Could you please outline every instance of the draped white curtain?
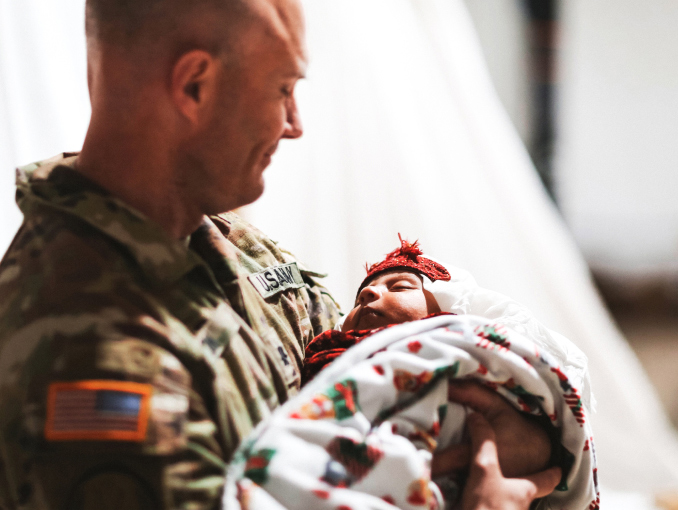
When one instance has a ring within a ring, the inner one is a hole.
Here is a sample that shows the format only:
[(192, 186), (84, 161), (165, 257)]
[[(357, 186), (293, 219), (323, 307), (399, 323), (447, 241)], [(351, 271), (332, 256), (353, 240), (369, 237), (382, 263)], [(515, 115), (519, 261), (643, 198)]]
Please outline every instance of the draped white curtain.
[[(347, 309), (368, 262), (374, 262), (397, 245), (397, 232), (410, 239), (420, 239), (427, 253), (472, 272), (481, 285), (504, 293), (527, 305), (544, 324), (570, 337), (588, 354), (599, 410), (593, 421), (602, 485), (622, 490), (652, 491), (678, 485), (678, 442), (639, 363), (609, 318), (592, 285), (583, 260), (541, 186), (528, 157), (492, 88), (472, 24), (461, 0), (305, 0), (311, 63), (308, 78), (298, 89), (305, 134), (301, 140), (283, 143), (266, 175), (267, 189), (263, 198), (244, 212), (249, 219), (317, 270), (330, 272), (327, 285)], [(17, 218), (12, 200), (12, 166), (80, 147), (88, 114), (82, 30), (82, 0), (0, 0), (0, 176), (0, 245), (8, 243)]]
[(20, 223), (21, 215), (14, 203), (14, 170), (16, 166), (52, 156), (60, 152), (78, 149), (82, 144), (90, 110), (87, 95), (84, 26), (84, 0), (0, 0), (0, 251), (4, 252)]

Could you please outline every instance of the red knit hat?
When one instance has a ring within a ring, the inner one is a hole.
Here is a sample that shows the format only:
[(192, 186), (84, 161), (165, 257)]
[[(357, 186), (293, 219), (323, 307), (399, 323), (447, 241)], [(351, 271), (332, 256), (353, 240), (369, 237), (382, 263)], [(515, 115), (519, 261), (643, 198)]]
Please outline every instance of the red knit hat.
[(446, 268), (440, 264), (422, 256), (423, 254), (417, 241), (410, 243), (398, 234), (401, 243), (401, 247), (388, 254), (384, 260), (369, 267), (366, 264), (367, 275), (359, 288), (358, 293), (365, 287), (373, 277), (381, 273), (394, 268), (410, 268), (426, 276), (432, 281), (442, 280), (443, 281), (448, 281), (452, 278)]

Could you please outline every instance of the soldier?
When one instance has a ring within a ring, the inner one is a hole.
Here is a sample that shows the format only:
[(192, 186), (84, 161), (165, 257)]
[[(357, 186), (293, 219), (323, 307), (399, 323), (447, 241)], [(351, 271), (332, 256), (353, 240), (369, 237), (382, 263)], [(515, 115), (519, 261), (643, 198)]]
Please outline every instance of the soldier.
[[(253, 201), (263, 192), (263, 173), (280, 140), (302, 135), (293, 90), (306, 65), (301, 8), (294, 0), (151, 0), (145, 1), (87, 0), (88, 79), (93, 113), (82, 151), (24, 168), (19, 172), (17, 198), (25, 219), (0, 268), (0, 508), (215, 508), (222, 493), (224, 466), (240, 440), (296, 388), (305, 339), (334, 324), (338, 311), (309, 271), (233, 215), (205, 218)], [(268, 301), (245, 276), (270, 280)], [(267, 265), (282, 266), (268, 275)]]
[(223, 485), (224, 468), (241, 439), (299, 386), (299, 367), (306, 341), (336, 322), (338, 310), (313, 273), (233, 214), (220, 214), (257, 199), (263, 191), (263, 173), (282, 138), (298, 138), (302, 133), (294, 97), (294, 87), (305, 71), (302, 10), (297, 0), (87, 0), (88, 80), (93, 113), (82, 151), (23, 168), (17, 174), (17, 199), (25, 220), (0, 265), (0, 509), (217, 508)]

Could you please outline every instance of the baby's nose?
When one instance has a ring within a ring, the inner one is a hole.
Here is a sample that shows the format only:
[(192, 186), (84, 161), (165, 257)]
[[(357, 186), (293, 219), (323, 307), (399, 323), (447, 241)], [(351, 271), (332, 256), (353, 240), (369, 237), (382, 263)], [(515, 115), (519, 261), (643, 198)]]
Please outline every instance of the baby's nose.
[(378, 300), (381, 295), (377, 287), (369, 286), (365, 286), (360, 292), (358, 299), (359, 304), (364, 305), (372, 302)]

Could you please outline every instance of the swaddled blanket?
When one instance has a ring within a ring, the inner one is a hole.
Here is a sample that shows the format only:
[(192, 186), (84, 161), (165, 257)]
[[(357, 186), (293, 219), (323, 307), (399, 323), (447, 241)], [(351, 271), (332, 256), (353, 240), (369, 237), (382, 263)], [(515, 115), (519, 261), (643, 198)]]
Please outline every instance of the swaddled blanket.
[(382, 330), (353, 347), (326, 368), (298, 394), (257, 427), (238, 449), (228, 472), (223, 508), (264, 509), (354, 509), (410, 509), (437, 508), (443, 504), (440, 490), (430, 479), (430, 463), (433, 451), (462, 441), (466, 409), (447, 400), (449, 379), (473, 379), (499, 392), (519, 410), (544, 417), (561, 434), (563, 478), (555, 491), (539, 503), (538, 509), (597, 510), (598, 496), (594, 450), (590, 427), (580, 396), (554, 358), (522, 335), (480, 317), (447, 315), (409, 323)]

